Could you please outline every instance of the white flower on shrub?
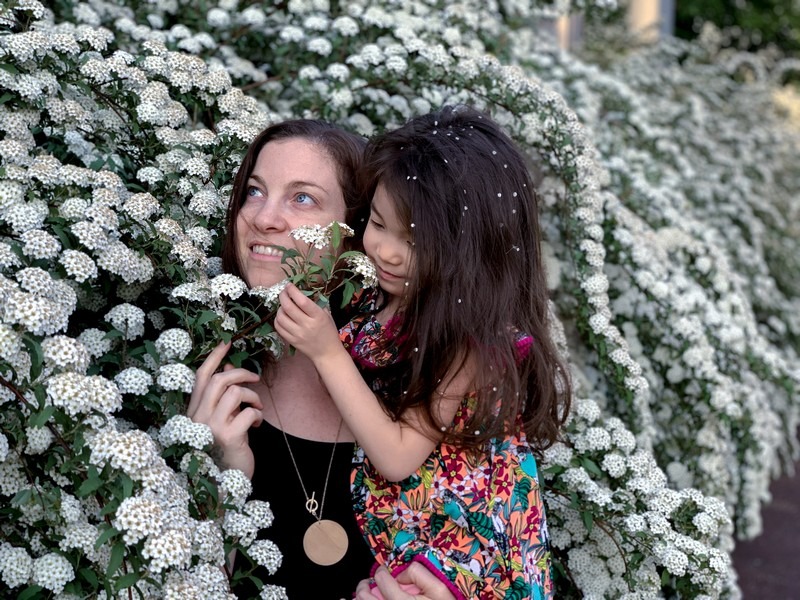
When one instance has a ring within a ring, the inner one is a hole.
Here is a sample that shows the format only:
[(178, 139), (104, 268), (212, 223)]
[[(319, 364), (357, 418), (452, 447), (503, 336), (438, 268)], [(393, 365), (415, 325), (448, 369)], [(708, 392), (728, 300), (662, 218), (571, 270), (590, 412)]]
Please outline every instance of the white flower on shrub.
[(126, 340), (133, 340), (144, 334), (144, 328), (145, 314), (142, 309), (129, 303), (123, 303), (112, 308), (104, 317), (115, 329), (123, 333)]
[(238, 298), (247, 291), (247, 284), (240, 278), (232, 274), (224, 273), (210, 279), (209, 286), (212, 294), (217, 297), (226, 297), (234, 300)]
[(100, 554), (94, 546), (100, 534), (97, 527), (85, 521), (75, 521), (70, 523), (60, 531), (62, 537), (58, 546), (62, 551), (67, 552), (71, 550), (78, 550), (87, 556), (88, 560), (96, 561), (100, 558)]
[(0, 357), (7, 360), (17, 355), (21, 347), (21, 337), (14, 329), (4, 323), (0, 323)]
[(228, 510), (225, 514), (222, 525), (223, 529), (227, 535), (237, 538), (238, 542), (246, 547), (253, 543), (256, 538), (258, 530), (253, 518), (241, 513)]
[(119, 410), (122, 405), (122, 398), (119, 390), (113, 382), (101, 376), (86, 376), (72, 372), (68, 372), (51, 376), (46, 385), (47, 397), (52, 405), (64, 409), (67, 414), (74, 417), (80, 414), (88, 414), (96, 411), (102, 414), (110, 414)]
[(14, 547), (6, 542), (0, 543), (0, 572), (2, 575), (2, 581), (10, 588), (18, 587), (27, 583), (31, 576), (33, 571), (33, 560), (26, 550), (20, 547)]
[(186, 531), (177, 529), (169, 529), (164, 532), (148, 536), (144, 544), (142, 555), (149, 560), (149, 569), (154, 573), (160, 573), (168, 568), (187, 568), (190, 564), (192, 556), (192, 549), (191, 540), (188, 536)]
[(220, 487), (221, 495), (226, 502), (240, 508), (244, 505), (248, 497), (252, 492), (252, 484), (242, 471), (235, 469), (228, 469), (219, 473), (218, 482)]
[(101, 356), (110, 350), (112, 346), (111, 340), (106, 337), (106, 332), (100, 330), (95, 328), (87, 328), (82, 331), (78, 339), (84, 346), (92, 357), (96, 358)]
[(98, 274), (97, 266), (90, 256), (80, 251), (67, 249), (62, 252), (60, 257), (60, 261), (68, 275), (80, 283), (90, 279), (95, 279)]
[(45, 361), (49, 366), (72, 371), (83, 375), (87, 370), (89, 366), (90, 356), (85, 346), (78, 340), (62, 335), (56, 335), (45, 339), (42, 343), (42, 350)]
[(202, 450), (213, 443), (213, 435), (209, 426), (203, 423), (196, 423), (184, 415), (175, 415), (169, 419), (161, 429), (158, 436), (160, 443), (167, 447), (177, 444), (185, 444), (198, 450)]
[(8, 440), (6, 436), (0, 431), (0, 463), (4, 462), (8, 456), (9, 446)]
[(173, 299), (184, 299), (195, 302), (206, 303), (211, 302), (211, 295), (210, 284), (207, 282), (190, 282), (183, 283), (173, 288), (170, 294)]
[(171, 363), (159, 367), (156, 382), (164, 389), (168, 391), (181, 391), (185, 393), (191, 393), (195, 380), (195, 376), (194, 371), (187, 366), (181, 363)]
[(118, 508), (112, 521), (115, 528), (123, 532), (123, 538), (126, 544), (134, 544), (148, 536), (157, 534), (162, 531), (164, 522), (163, 510), (158, 502), (152, 499), (140, 496), (131, 496), (123, 500)]
[(25, 450), (28, 455), (36, 455), (44, 453), (50, 446), (55, 438), (52, 432), (46, 427), (28, 427), (26, 430), (26, 438), (27, 442)]
[(271, 575), (274, 575), (278, 568), (281, 566), (283, 557), (277, 546), (269, 540), (256, 540), (248, 546), (245, 553), (257, 564), (266, 568)]
[(123, 471), (134, 479), (139, 479), (145, 469), (163, 460), (154, 442), (146, 433), (136, 430), (125, 432), (119, 432), (112, 428), (107, 428), (99, 431), (89, 440), (88, 444), (91, 450), (90, 463), (101, 466), (108, 464)]
[(171, 328), (161, 332), (155, 342), (155, 346), (163, 361), (176, 360), (183, 360), (192, 348), (192, 342), (191, 337), (186, 330), (177, 328)]
[(65, 585), (74, 579), (75, 573), (71, 563), (64, 556), (51, 552), (35, 559), (33, 563), (32, 574), (32, 582), (57, 594), (61, 593)]
[(125, 394), (144, 395), (149, 391), (149, 387), (153, 384), (153, 378), (149, 373), (137, 367), (128, 367), (117, 374), (114, 379), (115, 382), (119, 388), (121, 393)]
[(218, 524), (211, 521), (198, 521), (194, 527), (192, 541), (194, 552), (200, 559), (208, 562), (215, 566), (223, 563), (225, 559), (224, 542), (223, 536)]
[(61, 249), (61, 244), (55, 237), (40, 229), (25, 231), (20, 237), (23, 243), (22, 250), (25, 255), (33, 259), (50, 259), (55, 257)]

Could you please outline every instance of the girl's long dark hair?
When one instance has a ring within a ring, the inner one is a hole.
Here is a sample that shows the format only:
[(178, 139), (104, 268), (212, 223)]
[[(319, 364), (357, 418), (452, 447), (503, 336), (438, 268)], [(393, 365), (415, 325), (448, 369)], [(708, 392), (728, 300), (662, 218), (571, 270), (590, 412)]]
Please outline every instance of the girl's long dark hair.
[[(382, 398), (385, 408), (398, 419), (412, 406), (421, 409), (431, 427), (438, 431), (441, 426), (431, 409), (437, 388), (459, 358), (469, 356), (469, 364), (477, 367), (474, 384), (478, 398), (477, 409), (464, 430), (446, 435), (466, 447), (502, 434), (521, 417), (530, 444), (543, 449), (555, 442), (568, 412), (571, 393), (568, 375), (551, 340), (548, 319), (548, 291), (540, 248), (537, 197), (523, 154), (491, 118), (467, 106), (456, 106), (413, 119), (400, 128), (377, 137), (368, 144), (363, 183), (366, 195), (371, 198), (379, 183), (385, 189), (411, 233), (414, 246), (414, 264), (397, 339), (401, 340), (400, 361), (380, 378), (388, 384)], [(519, 333), (529, 334), (533, 339), (527, 350), (518, 346)]]

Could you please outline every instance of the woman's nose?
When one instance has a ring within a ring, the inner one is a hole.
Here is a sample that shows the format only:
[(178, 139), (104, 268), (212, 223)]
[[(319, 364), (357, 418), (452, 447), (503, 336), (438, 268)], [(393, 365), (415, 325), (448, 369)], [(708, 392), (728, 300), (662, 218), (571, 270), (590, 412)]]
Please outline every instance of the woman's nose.
[(250, 221), (252, 226), (257, 229), (266, 231), (273, 230), (284, 230), (287, 226), (286, 214), (284, 208), (281, 203), (273, 200), (265, 200), (258, 205), (252, 207), (252, 211), (250, 215)]

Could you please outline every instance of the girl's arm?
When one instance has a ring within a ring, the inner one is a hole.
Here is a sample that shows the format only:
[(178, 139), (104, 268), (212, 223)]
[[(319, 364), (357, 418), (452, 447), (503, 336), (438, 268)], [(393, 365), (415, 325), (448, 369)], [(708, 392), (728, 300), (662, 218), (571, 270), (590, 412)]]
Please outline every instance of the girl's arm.
[[(282, 339), (309, 356), (348, 426), (372, 463), (387, 480), (398, 481), (406, 478), (419, 468), (438, 444), (442, 437), (432, 432), (428, 435), (421, 433), (427, 429), (419, 411), (412, 410), (407, 418), (408, 424), (392, 420), (364, 380), (339, 338), (338, 331), (329, 313), (323, 310), (291, 284), (280, 294), (281, 305), (275, 320), (275, 327)], [(434, 413), (442, 423), (450, 423), (470, 385), (469, 368), (461, 368), (456, 374), (447, 376), (437, 394)]]

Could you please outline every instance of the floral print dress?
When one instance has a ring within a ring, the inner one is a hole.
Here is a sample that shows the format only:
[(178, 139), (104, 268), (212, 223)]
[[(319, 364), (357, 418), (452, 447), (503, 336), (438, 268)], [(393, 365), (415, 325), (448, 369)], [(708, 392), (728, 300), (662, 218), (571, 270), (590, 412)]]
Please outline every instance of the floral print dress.
[[(351, 483), (356, 519), (376, 558), (376, 566), (385, 564), (395, 575), (414, 561), (421, 562), (440, 578), (458, 599), (544, 599), (553, 597), (549, 544), (535, 460), (526, 441), (520, 421), (517, 434), (488, 442), (482, 452), (465, 452), (453, 445), (442, 443), (413, 475), (400, 482), (388, 482), (374, 468), (360, 446), (355, 452)], [(393, 362), (397, 355), (396, 347), (384, 341), (385, 331), (393, 329), (390, 323), (383, 327), (372, 314), (358, 317), (341, 330), (342, 341), (361, 369), (380, 368)], [(467, 395), (456, 413), (452, 427), (463, 427), (475, 405), (475, 395)], [(529, 336), (520, 346), (531, 343)]]

